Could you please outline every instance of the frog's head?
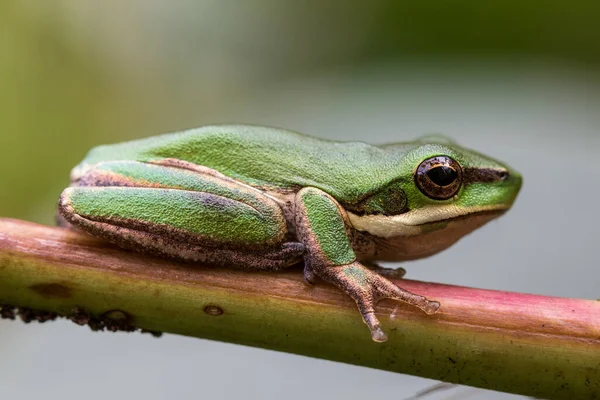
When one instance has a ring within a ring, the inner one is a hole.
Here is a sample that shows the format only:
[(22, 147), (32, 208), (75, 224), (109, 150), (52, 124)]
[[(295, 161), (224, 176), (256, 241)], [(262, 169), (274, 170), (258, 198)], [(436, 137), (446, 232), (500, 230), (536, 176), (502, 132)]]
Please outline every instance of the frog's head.
[[(392, 151), (398, 148), (398, 177), (382, 190), (374, 194), (363, 203), (365, 211), (362, 215), (350, 212), (349, 217), (354, 228), (374, 236), (379, 243), (386, 243), (377, 250), (379, 258), (393, 260), (419, 258), (436, 253), (448, 247), (467, 234), (507, 211), (513, 204), (521, 187), (522, 179), (519, 173), (501, 162), (475, 151), (465, 148), (446, 138), (436, 135), (418, 140), (408, 145), (394, 145), (386, 146)], [(375, 204), (381, 204), (384, 196), (390, 205), (371, 213), (367, 210)]]

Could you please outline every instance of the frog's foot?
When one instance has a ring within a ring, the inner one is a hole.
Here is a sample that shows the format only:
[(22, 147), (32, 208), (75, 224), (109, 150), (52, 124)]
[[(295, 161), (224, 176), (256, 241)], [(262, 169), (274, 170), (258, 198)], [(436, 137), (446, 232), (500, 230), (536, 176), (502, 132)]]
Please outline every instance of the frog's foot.
[(62, 216), (58, 211), (55, 216), (55, 222), (57, 226), (67, 228), (72, 228), (72, 226), (66, 219), (66, 218)]
[(322, 278), (338, 287), (355, 300), (365, 323), (367, 324), (371, 332), (372, 339), (377, 342), (383, 342), (387, 340), (387, 336), (383, 331), (380, 323), (375, 314), (375, 306), (380, 299), (387, 298), (402, 301), (420, 308), (429, 315), (434, 314), (440, 308), (440, 303), (436, 301), (431, 301), (422, 296), (411, 293), (399, 287), (390, 281), (355, 261), (351, 264), (340, 266), (333, 266), (319, 269), (318, 274)]
[(383, 267), (376, 263), (371, 261), (366, 261), (368, 262), (363, 262), (363, 265), (376, 272), (380, 275), (392, 279), (401, 279), (405, 276), (407, 271), (401, 267), (395, 268), (391, 268)]
[(305, 259), (304, 261), (304, 265), (303, 276), (305, 283), (306, 283), (310, 285), (314, 284), (316, 281), (316, 275), (311, 266), (310, 263), (309, 259)]

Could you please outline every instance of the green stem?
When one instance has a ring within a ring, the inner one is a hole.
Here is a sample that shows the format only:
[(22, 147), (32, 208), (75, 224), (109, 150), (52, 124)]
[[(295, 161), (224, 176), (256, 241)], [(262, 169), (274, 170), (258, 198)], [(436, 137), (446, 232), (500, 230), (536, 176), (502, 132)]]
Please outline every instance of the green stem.
[(502, 292), (403, 280), (396, 282), (403, 287), (441, 302), (439, 313), (430, 317), (412, 307), (394, 302), (382, 300), (377, 313), (390, 337), (386, 343), (374, 343), (353, 302), (330, 285), (320, 282), (311, 287), (303, 283), (300, 270), (277, 273), (251, 273), (182, 264), (123, 251), (90, 237), (67, 229), (47, 227), (20, 221), (0, 219), (0, 303), (54, 312), (78, 321), (83, 313), (96, 321), (121, 321), (121, 327), (132, 325), (146, 330), (166, 332), (253, 346), (490, 389), (552, 399), (600, 399), (600, 302)]

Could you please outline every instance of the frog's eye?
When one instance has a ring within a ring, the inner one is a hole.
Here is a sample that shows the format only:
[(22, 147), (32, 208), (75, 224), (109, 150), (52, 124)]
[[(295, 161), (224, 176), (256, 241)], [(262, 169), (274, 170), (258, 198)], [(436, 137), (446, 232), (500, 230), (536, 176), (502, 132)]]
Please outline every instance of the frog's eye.
[(446, 200), (457, 194), (462, 184), (462, 168), (455, 160), (447, 156), (436, 156), (428, 159), (422, 162), (418, 167), (415, 173), (415, 181), (421, 192), (431, 199), (440, 200)]

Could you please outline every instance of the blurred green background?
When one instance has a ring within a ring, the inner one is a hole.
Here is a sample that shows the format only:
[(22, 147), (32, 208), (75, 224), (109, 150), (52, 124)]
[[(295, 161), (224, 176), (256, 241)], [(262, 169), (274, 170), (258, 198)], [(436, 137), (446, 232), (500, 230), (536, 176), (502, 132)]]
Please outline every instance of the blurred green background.
[[(600, 3), (593, 1), (383, 1), (316, 1), (291, 2), (270, 0), (192, 1), (22, 1), (0, 1), (0, 148), (0, 215), (52, 224), (57, 198), (67, 183), (70, 170), (92, 146), (215, 123), (233, 122), (275, 125), (330, 139), (382, 142), (406, 140), (427, 132), (445, 132), (467, 145), (504, 160), (524, 174), (525, 186), (514, 208), (509, 214), (436, 257), (404, 265), (410, 278), (480, 287), (574, 297), (599, 298), (600, 271), (596, 261), (600, 169), (595, 167), (600, 147)], [(0, 399), (67, 398), (103, 399), (116, 393), (147, 399), (212, 397), (217, 398), (325, 398), (406, 397), (430, 385), (432, 381), (284, 354), (168, 335), (157, 341), (141, 335), (93, 333), (66, 322), (26, 326), (20, 322), (0, 321)], [(483, 391), (457, 393), (455, 398), (506, 399), (518, 396)], [(445, 392), (429, 398), (453, 398)]]
[(370, 2), (324, 1), (285, 2), (272, 0), (172, 2), (142, 1), (115, 2), (62, 0), (54, 1), (0, 1), (0, 148), (5, 150), (1, 158), (0, 205), (1, 215), (48, 223), (52, 222), (51, 210), (62, 187), (66, 185), (68, 172), (91, 146), (216, 122), (231, 122), (245, 106), (285, 81), (366, 68), (371, 64), (396, 61), (411, 64), (421, 60), (454, 61), (450, 68), (460, 68), (456, 61), (491, 60), (516, 63), (533, 59), (552, 65), (576, 64), (596, 71), (600, 56), (599, 2), (590, 1), (558, 2), (515, 1), (489, 2), (455, 1), (431, 2), (376, 1)]

